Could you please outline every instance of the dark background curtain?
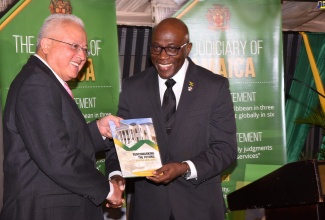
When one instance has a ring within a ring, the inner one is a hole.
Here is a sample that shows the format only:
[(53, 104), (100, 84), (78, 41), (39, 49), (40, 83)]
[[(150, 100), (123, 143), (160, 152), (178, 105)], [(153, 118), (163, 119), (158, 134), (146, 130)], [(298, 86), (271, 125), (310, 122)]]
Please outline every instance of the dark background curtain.
[(152, 65), (150, 60), (149, 45), (150, 41), (152, 32), (152, 27), (144, 27), (122, 26), (118, 26), (118, 35), (119, 53), (120, 71), (122, 80), (128, 77), (138, 73)]
[(302, 43), (302, 36), (297, 32), (283, 32), (283, 52), (284, 72), (284, 79), (285, 85), (284, 83), (285, 94), (286, 100), (288, 97), (288, 95), (292, 81), (291, 76), (293, 77), (294, 75), (296, 64), (299, 56), (300, 50)]

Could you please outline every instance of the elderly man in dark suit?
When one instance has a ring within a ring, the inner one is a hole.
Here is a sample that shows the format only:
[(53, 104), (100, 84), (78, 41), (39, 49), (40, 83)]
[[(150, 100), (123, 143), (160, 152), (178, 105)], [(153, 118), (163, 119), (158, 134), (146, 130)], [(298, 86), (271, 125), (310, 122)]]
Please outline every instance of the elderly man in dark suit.
[(171, 219), (182, 220), (200, 219), (205, 220), (224, 220), (225, 207), (221, 187), (220, 173), (236, 161), (237, 154), (236, 127), (233, 106), (229, 89), (228, 79), (216, 74), (193, 63), (188, 56), (192, 46), (190, 42), (188, 28), (181, 20), (174, 18), (168, 18), (160, 22), (154, 29), (150, 49), (152, 62), (154, 66), (125, 80), (122, 86), (117, 115), (124, 118), (143, 118), (152, 117), (155, 128), (163, 166), (154, 172), (152, 176), (134, 181), (134, 194), (131, 198), (130, 220), (167, 220)]
[[(120, 119), (111, 115), (88, 124), (70, 94), (69, 88), (65, 89), (66, 81), (75, 78), (87, 59), (87, 39), (82, 20), (73, 15), (53, 14), (46, 19), (39, 33), (37, 45), (37, 54), (32, 55), (11, 84), (6, 102), (3, 121), (4, 139), (4, 204), (0, 216), (0, 220), (45, 220), (49, 219), (64, 220), (96, 220), (103, 219), (101, 203), (107, 199), (109, 206), (118, 207), (122, 205), (123, 182), (108, 180), (95, 166), (95, 152), (109, 150), (111, 134), (108, 124), (108, 119), (118, 124)], [(115, 163), (111, 169), (119, 169), (119, 164)]]

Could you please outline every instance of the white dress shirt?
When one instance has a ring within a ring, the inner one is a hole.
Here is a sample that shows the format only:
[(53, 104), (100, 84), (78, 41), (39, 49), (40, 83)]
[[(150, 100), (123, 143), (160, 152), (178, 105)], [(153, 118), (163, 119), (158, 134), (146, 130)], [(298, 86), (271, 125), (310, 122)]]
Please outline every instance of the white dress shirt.
[[(176, 83), (172, 88), (176, 98), (176, 107), (177, 109), (178, 105), (181, 95), (185, 78), (187, 69), (189, 64), (189, 62), (186, 58), (181, 68), (172, 78), (173, 79), (177, 82)], [(166, 79), (162, 79), (158, 74), (159, 88), (161, 104), (162, 106), (163, 98), (164, 94), (167, 87), (164, 83), (168, 80)], [(183, 162), (187, 162), (190, 168), (191, 172), (191, 175), (186, 179), (190, 179), (197, 178), (197, 171), (192, 161), (188, 160), (187, 160)]]

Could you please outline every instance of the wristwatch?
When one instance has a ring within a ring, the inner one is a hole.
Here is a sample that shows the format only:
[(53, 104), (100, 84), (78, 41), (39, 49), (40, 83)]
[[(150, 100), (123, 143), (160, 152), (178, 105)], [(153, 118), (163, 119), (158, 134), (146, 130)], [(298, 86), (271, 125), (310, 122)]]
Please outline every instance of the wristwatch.
[(182, 162), (186, 164), (187, 168), (186, 172), (183, 174), (183, 178), (187, 179), (187, 178), (191, 176), (191, 171), (189, 166), (188, 163), (184, 162)]

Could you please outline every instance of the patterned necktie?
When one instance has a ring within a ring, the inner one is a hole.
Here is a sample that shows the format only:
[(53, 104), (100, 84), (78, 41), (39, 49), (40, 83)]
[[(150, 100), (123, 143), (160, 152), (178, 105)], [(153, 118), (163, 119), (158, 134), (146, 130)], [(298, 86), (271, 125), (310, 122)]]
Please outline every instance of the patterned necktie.
[(170, 132), (171, 126), (174, 120), (174, 114), (176, 110), (176, 98), (174, 93), (172, 89), (176, 82), (172, 79), (168, 79), (165, 83), (167, 87), (167, 88), (164, 94), (162, 107), (164, 120), (168, 134)]
[(69, 87), (69, 86), (65, 81), (64, 86), (66, 90), (72, 98), (74, 98), (72, 92)]

